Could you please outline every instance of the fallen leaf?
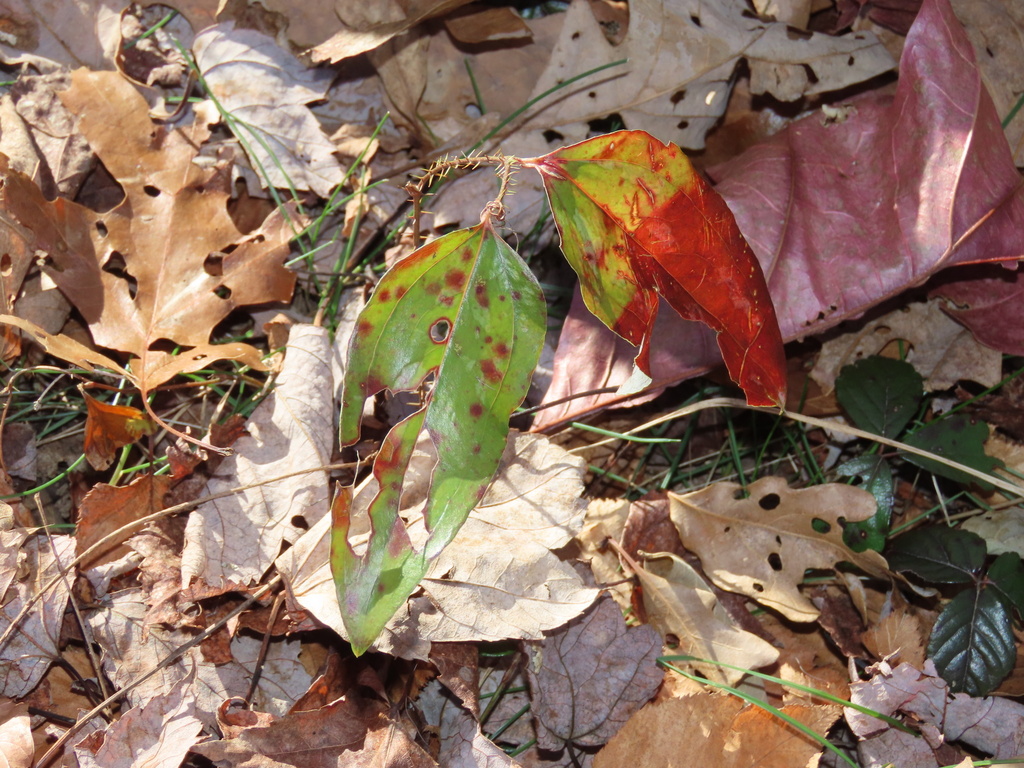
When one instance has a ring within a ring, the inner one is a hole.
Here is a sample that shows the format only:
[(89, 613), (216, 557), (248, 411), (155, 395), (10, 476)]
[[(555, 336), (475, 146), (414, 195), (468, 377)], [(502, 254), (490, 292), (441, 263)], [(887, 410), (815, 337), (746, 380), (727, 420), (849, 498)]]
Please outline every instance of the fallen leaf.
[[(685, 756), (687, 765), (712, 765), (718, 768), (745, 768), (756, 765), (760, 768), (792, 768), (816, 765), (822, 746), (794, 729), (781, 719), (754, 706), (745, 706), (740, 699), (725, 694), (703, 691), (648, 704), (634, 716), (595, 758), (593, 768), (616, 768), (629, 765), (666, 766), (678, 764), (680, 754)], [(791, 704), (782, 708), (783, 712), (823, 736), (839, 716), (838, 707)]]
[(987, 388), (994, 386), (1002, 380), (1002, 356), (999, 351), (978, 343), (965, 328), (943, 312), (941, 303), (931, 300), (927, 302), (913, 302), (867, 323), (855, 330), (825, 341), (810, 375), (827, 393), (833, 390), (836, 377), (843, 366), (879, 354), (897, 342), (902, 342), (903, 359), (910, 363), (924, 378), (925, 391), (945, 390), (962, 380), (974, 381)]
[(105, 729), (91, 734), (78, 742), (74, 749), (80, 768), (130, 768), (141, 765), (151, 768), (178, 768), (199, 737), (203, 724), (195, 715), (194, 693), (190, 685), (173, 689), (153, 698), (143, 706), (130, 709)]
[(83, 392), (82, 394), (87, 407), (84, 448), (86, 458), (94, 469), (103, 470), (109, 467), (113, 462), (119, 449), (127, 445), (133, 444), (143, 436), (152, 434), (156, 427), (145, 413), (134, 407), (108, 404), (98, 400)]
[(677, 146), (664, 144), (643, 131), (623, 131), (600, 136), (522, 163), (541, 173), (565, 255), (577, 273), (586, 305), (602, 323), (639, 348), (635, 362), (637, 370), (621, 391), (638, 391), (651, 382), (650, 346), (660, 298), (665, 300), (681, 317), (702, 322), (714, 330), (731, 377), (740, 385), (752, 405), (781, 405), (785, 400), (785, 359), (775, 314), (758, 261), (741, 235), (725, 202), (709, 187)]
[(533, 699), (532, 714), (537, 726), (537, 743), (541, 749), (560, 751), (570, 744), (581, 746), (599, 746), (611, 739), (633, 714), (654, 695), (663, 675), (655, 660), (661, 651), (661, 640), (656, 631), (649, 626), (627, 627), (620, 611), (612, 599), (599, 600), (592, 610), (566, 627), (551, 634), (543, 641), (526, 645), (530, 658), (527, 668)]
[[(679, 557), (668, 553), (653, 553), (646, 556), (645, 566), (635, 572), (643, 588), (643, 597), (649, 623), (664, 635), (670, 634), (678, 638), (678, 648), (672, 652), (749, 669), (759, 669), (770, 665), (778, 659), (779, 651), (765, 640), (736, 626), (698, 573)], [(692, 666), (710, 679), (734, 686), (744, 676), (744, 672), (692, 661)]]
[[(47, 273), (85, 317), (97, 345), (133, 354), (132, 376), (144, 393), (178, 374), (198, 370), (219, 359), (234, 359), (262, 369), (259, 351), (243, 342), (217, 345), (208, 342), (213, 328), (239, 305), (289, 299), (295, 276), (282, 265), (291, 231), (289, 223), (275, 212), (259, 230), (242, 236), (227, 214), (227, 195), (217, 170), (204, 170), (192, 162), (209, 130), (197, 124), (176, 129), (153, 125), (144, 98), (119, 74), (76, 72), (72, 75), (72, 89), (61, 93), (62, 102), (78, 117), (78, 127), (109, 171), (125, 189), (125, 199), (107, 214), (96, 214), (71, 202), (23, 201), (41, 208), (50, 224), (47, 230), (35, 231)], [(187, 348), (176, 356), (162, 349), (167, 340)], [(161, 140), (153, 144), (154, 130)]]
[(838, 562), (849, 561), (873, 576), (887, 578), (886, 562), (876, 551), (853, 552), (843, 542), (842, 521), (856, 522), (873, 516), (877, 507), (873, 496), (862, 489), (843, 484), (828, 484), (792, 490), (783, 478), (768, 476), (751, 483), (746, 489), (735, 483), (720, 482), (686, 495), (670, 494), (671, 514), (685, 546), (698, 556), (707, 575), (721, 589), (738, 592), (777, 610), (792, 621), (814, 621), (820, 612), (799, 590), (806, 569), (833, 569)]
[[(25, 697), (40, 682), (52, 662), (60, 656), (61, 628), (69, 594), (67, 579), (60, 579), (32, 611), (14, 628), (11, 638), (0, 649), (0, 695), (13, 698)], [(68, 564), (73, 557), (74, 539), (69, 536), (36, 536), (21, 544), (25, 535), (17, 531), (0, 531), (0, 585), (6, 588), (1, 594), (0, 628), (5, 635), (28, 600), (35, 597), (44, 585), (56, 576), (59, 568)]]
[(0, 14), (7, 32), (0, 48), (0, 60), (9, 65), (27, 64), (43, 71), (64, 67), (71, 69), (86, 67), (96, 70), (113, 69), (115, 55), (120, 39), (121, 15), (124, 5), (120, 0), (9, 0)]
[(947, 300), (946, 312), (969, 329), (978, 341), (1004, 353), (1017, 355), (1024, 354), (1024, 315), (1022, 311), (1024, 292), (1024, 272), (1019, 268), (1011, 271), (1002, 267), (975, 265), (955, 273), (962, 278), (937, 286), (932, 293)]
[[(926, 1), (905, 46), (895, 98), (873, 94), (850, 100), (853, 109), (843, 122), (827, 122), (817, 113), (800, 120), (726, 164), (709, 170), (764, 269), (784, 340), (806, 337), (859, 314), (950, 265), (976, 261), (1015, 260), (1021, 256), (1019, 232), (1024, 228), (1024, 188), (1010, 156), (998, 117), (984, 89), (966, 37), (945, 0)], [(544, 398), (549, 401), (627, 380), (631, 367), (626, 350), (587, 318), (581, 302), (576, 301), (564, 326), (555, 363), (554, 382)], [(652, 352), (652, 372), (656, 383), (668, 383), (705, 371), (721, 362), (706, 331), (670, 318), (657, 336), (662, 342)], [(616, 401), (612, 396), (579, 398), (570, 405), (543, 410), (533, 428), (547, 428), (577, 414)]]
[(5, 768), (31, 768), (34, 762), (34, 748), (27, 705), (8, 699), (0, 701), (0, 764)]
[(327, 198), (344, 177), (344, 172), (334, 155), (335, 148), (306, 104), (324, 99), (334, 74), (326, 70), (307, 68), (289, 52), (278, 46), (272, 37), (251, 29), (237, 28), (232, 21), (205, 28), (197, 35), (193, 47), (196, 63), (212, 96), (238, 122), (235, 131), (263, 185), (314, 191), (320, 197)]
[(692, 150), (703, 148), (705, 135), (723, 114), (728, 102), (733, 72), (742, 57), (750, 67), (753, 93), (768, 93), (787, 102), (811, 94), (841, 89), (892, 69), (895, 63), (873, 34), (863, 32), (839, 37), (806, 33), (791, 36), (785, 23), (766, 23), (750, 15), (746, 3), (739, 0), (709, 4), (693, 0), (671, 3), (660, 0), (635, 0), (630, 4), (628, 33), (618, 46), (610, 43), (587, 2), (576, 1), (569, 6), (560, 38), (546, 69), (534, 88), (535, 97), (573, 76), (616, 60), (629, 59), (624, 65), (591, 76), (560, 95), (524, 125), (541, 129), (556, 129), (570, 142), (585, 138), (589, 121), (617, 113), (627, 128), (643, 129)]
[[(101, 482), (92, 487), (79, 505), (75, 539), (77, 557), (102, 539), (127, 524), (165, 508), (164, 496), (170, 488), (170, 479), (164, 476), (141, 475), (126, 486), (115, 487)], [(118, 560), (130, 551), (124, 543), (115, 541), (104, 551), (99, 551), (78, 566), (83, 570)]]
[[(204, 590), (225, 591), (236, 585), (247, 586), (259, 580), (281, 552), (282, 542), (293, 543), (327, 514), (329, 494), (326, 471), (320, 468), (330, 463), (334, 432), (333, 420), (324, 416), (332, 412), (336, 385), (331, 361), (338, 353), (324, 328), (298, 324), (291, 329), (287, 353), (273, 393), (258, 406), (246, 424), (247, 432), (233, 445), (233, 454), (222, 462), (205, 488), (207, 494), (221, 493), (235, 487), (261, 483), (255, 487), (200, 505), (189, 517), (182, 556), (182, 577), (185, 587), (200, 579)], [(308, 472), (266, 483), (274, 478), (302, 471)]]
[[(583, 509), (578, 500), (584, 463), (540, 436), (512, 434), (495, 481), (454, 540), (431, 566), (421, 584), (425, 594), (411, 597), (374, 646), (377, 650), (406, 658), (427, 658), (431, 642), (458, 642), (514, 638), (535, 639), (578, 615), (594, 601), (599, 591), (586, 586), (572, 567), (553, 552), (567, 545), (582, 523)], [(345, 637), (336, 591), (327, 561), (331, 522), (325, 517), (275, 561), (295, 601), (325, 625)], [(430, 456), (414, 457), (411, 469), (418, 476), (406, 493), (421, 499), (429, 474)], [(369, 482), (356, 489), (352, 509), (365, 508), (376, 491), (375, 483)], [(414, 543), (425, 537), (421, 518), (408, 529)]]
[(967, 519), (960, 528), (976, 534), (986, 541), (988, 555), (997, 555), (1007, 552), (1024, 552), (1024, 509), (1017, 506), (1004, 509), (989, 511)]

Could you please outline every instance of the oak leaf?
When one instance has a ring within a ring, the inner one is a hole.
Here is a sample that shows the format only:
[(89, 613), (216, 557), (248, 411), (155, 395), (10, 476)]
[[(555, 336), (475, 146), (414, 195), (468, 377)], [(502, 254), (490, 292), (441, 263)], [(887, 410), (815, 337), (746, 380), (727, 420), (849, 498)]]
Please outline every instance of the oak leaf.
[(854, 553), (843, 542), (842, 522), (865, 520), (874, 515), (877, 507), (873, 495), (859, 488), (841, 484), (828, 484), (792, 490), (781, 477), (765, 477), (744, 488), (735, 483), (721, 482), (685, 495), (670, 494), (670, 517), (675, 523), (685, 546), (697, 554), (706, 573), (720, 589), (738, 592), (776, 610), (795, 622), (811, 622), (820, 614), (811, 601), (798, 591), (806, 569), (833, 569), (838, 562), (850, 561), (874, 576), (887, 577), (885, 558), (873, 551)]
[[(220, 169), (207, 170), (192, 162), (209, 133), (204, 125), (169, 128), (150, 119), (145, 99), (118, 73), (76, 71), (71, 86), (60, 98), (78, 119), (78, 128), (125, 191), (125, 199), (110, 212), (99, 214), (66, 200), (47, 201), (39, 194), (7, 199), (8, 214), (19, 221), (34, 221), (41, 209), (47, 224), (34, 232), (45, 272), (83, 315), (97, 345), (131, 354), (131, 378), (144, 393), (180, 373), (197, 371), (218, 360), (231, 359), (262, 369), (259, 350), (245, 343), (210, 344), (211, 330), (238, 306), (290, 299), (295, 276), (282, 264), (292, 232), (287, 218), (275, 211), (257, 231), (241, 234), (227, 213), (227, 178)], [(177, 345), (185, 349), (176, 355), (167, 350)]]

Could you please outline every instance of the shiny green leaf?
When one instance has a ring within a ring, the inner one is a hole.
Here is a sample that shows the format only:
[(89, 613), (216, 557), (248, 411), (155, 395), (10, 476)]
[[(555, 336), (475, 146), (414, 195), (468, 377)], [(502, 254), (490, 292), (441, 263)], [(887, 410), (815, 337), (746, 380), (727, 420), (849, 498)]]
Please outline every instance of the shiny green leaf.
[(879, 356), (872, 356), (843, 367), (836, 381), (836, 396), (841, 406), (859, 428), (887, 438), (894, 438), (901, 433), (913, 417), (919, 406), (924, 393), (922, 376), (907, 362)]
[(862, 552), (869, 549), (880, 552), (884, 549), (889, 531), (890, 518), (895, 496), (894, 485), (891, 468), (885, 459), (876, 455), (866, 454), (850, 460), (837, 467), (836, 472), (839, 477), (854, 477), (860, 480), (860, 487), (874, 496), (877, 506), (875, 515), (867, 520), (846, 523), (843, 530), (844, 541), (854, 552)]
[(939, 673), (954, 692), (963, 692), (973, 696), (986, 696), (1003, 681), (1014, 667), (1016, 651), (1010, 613), (993, 589), (967, 589), (953, 598), (939, 616), (934, 626), (927, 648), (927, 654), (934, 662)]
[(939, 525), (932, 525), (913, 530), (896, 538), (886, 553), (886, 558), (891, 569), (901, 571), (910, 571), (929, 582), (946, 583), (968, 583), (976, 580), (983, 567), (987, 552), (985, 541), (979, 536), (971, 532)]

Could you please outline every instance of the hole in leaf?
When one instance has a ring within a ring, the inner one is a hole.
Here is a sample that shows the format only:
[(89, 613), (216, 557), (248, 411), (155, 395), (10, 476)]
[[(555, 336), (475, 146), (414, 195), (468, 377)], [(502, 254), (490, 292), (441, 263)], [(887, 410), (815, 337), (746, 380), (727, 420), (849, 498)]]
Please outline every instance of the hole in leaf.
[(765, 510), (772, 510), (777, 508), (781, 502), (781, 498), (778, 494), (770, 493), (762, 497), (758, 502), (760, 507)]
[(137, 294), (138, 286), (137, 280), (128, 272), (124, 256), (119, 251), (113, 251), (103, 265), (102, 270), (126, 282), (129, 296), (133, 301)]
[(677, 124), (677, 128), (681, 130), (685, 130), (689, 127), (690, 123), (688, 120), (682, 120)]
[(467, 116), (474, 119), (479, 117), (483, 114), (480, 108), (477, 104), (473, 103), (469, 103), (464, 106), (464, 111)]
[(106, 237), (108, 233), (108, 229), (103, 222), (97, 221), (95, 225), (97, 231), (101, 237)]
[(9, 253), (4, 252), (0, 257), (0, 274), (9, 277), (13, 270), (13, 261)]
[(443, 343), (447, 341), (449, 337), (451, 329), (451, 323), (446, 319), (442, 318), (433, 323), (429, 330), (429, 334), (432, 341), (436, 343)]
[(819, 78), (818, 77), (811, 66), (807, 64), (800, 64), (804, 71), (810, 84), (815, 84), (819, 82)]
[(564, 136), (560, 133), (556, 131), (552, 130), (544, 130), (542, 136), (548, 144), (564, 141)]
[(224, 285), (220, 285), (213, 289), (214, 294), (223, 300), (229, 300), (232, 294), (231, 289)]
[(223, 274), (223, 259), (225, 254), (221, 252), (215, 252), (209, 254), (204, 261), (203, 267), (205, 272), (211, 276), (218, 277)]
[(143, 190), (145, 193), (147, 195), (154, 198), (159, 197), (161, 193), (160, 189), (152, 185), (144, 185)]
[(592, 98), (596, 98), (596, 92), (594, 91), (592, 91), (588, 93), (588, 97), (594, 99)]
[(787, 38), (790, 40), (807, 40), (811, 39), (812, 35), (810, 32), (790, 26), (787, 26), (786, 31)]
[(682, 89), (677, 91), (670, 97), (670, 101), (672, 105), (676, 105), (684, 99), (687, 93), (686, 89)]
[(723, 533), (729, 533), (731, 530), (731, 526), (725, 526), (723, 530)]
[(588, 121), (589, 135), (604, 134), (624, 129), (625, 125), (623, 118), (619, 113), (613, 113), (603, 118), (599, 118)]
[(770, 566), (773, 570), (777, 572), (781, 571), (783, 567), (782, 563), (781, 558), (778, 553), (771, 553), (768, 557), (768, 562)]
[(764, 592), (764, 587), (762, 584), (758, 583), (755, 582), (752, 586), (754, 590), (755, 591), (761, 593), (759, 592)]
[(820, 534), (826, 534), (830, 532), (832, 527), (830, 523), (820, 518), (812, 518), (812, 527), (814, 531)]
[(572, 40), (576, 40), (580, 38), (580, 32), (577, 31), (572, 34), (571, 38)]
[(693, 24), (699, 28), (702, 28), (702, 23), (699, 15), (695, 14), (690, 14), (690, 20)]
[(290, 522), (293, 527), (303, 530), (308, 530), (309, 526), (307, 521), (305, 517), (301, 515), (296, 515), (291, 518)]
[(746, 489), (742, 488), (737, 488), (733, 493), (733, 498), (736, 500), (740, 500), (744, 499), (749, 498), (750, 494)]
[(855, 57), (851, 55), (848, 59), (847, 62), (847, 66), (852, 67), (855, 65)]

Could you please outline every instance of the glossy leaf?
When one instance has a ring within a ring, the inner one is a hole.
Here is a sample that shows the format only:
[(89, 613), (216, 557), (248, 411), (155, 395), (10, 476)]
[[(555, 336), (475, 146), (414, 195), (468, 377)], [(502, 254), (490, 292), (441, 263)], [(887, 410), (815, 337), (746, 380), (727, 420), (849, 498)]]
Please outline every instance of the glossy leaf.
[(910, 571), (930, 582), (947, 583), (967, 583), (975, 580), (982, 569), (987, 552), (985, 541), (981, 537), (967, 531), (936, 525), (917, 529), (896, 538), (886, 555), (890, 568), (900, 571)]
[(924, 393), (924, 384), (921, 375), (907, 362), (879, 356), (872, 356), (843, 367), (836, 381), (836, 395), (840, 404), (858, 427), (883, 437), (896, 438), (910, 422), (919, 406)]
[[(384, 440), (372, 470), (380, 488), (368, 509), (372, 530), (366, 550), (356, 554), (347, 539), (349, 513), (343, 501), (335, 506), (332, 564), (346, 630), (356, 652), (365, 651), (424, 576), (429, 562), (451, 541), (488, 486), (505, 447), (510, 415), (525, 397), (545, 334), (545, 307), (540, 287), (518, 255), (496, 234), (488, 216), (478, 226), (453, 232), (423, 247), (394, 266), (382, 279), (358, 320), (350, 345), (349, 366), (342, 397), (341, 440), (346, 445), (358, 440), (363, 401), (384, 389), (412, 391), (434, 376), (433, 388), (423, 408), (393, 427)], [(428, 537), (421, 549), (415, 549), (400, 515), (403, 479), (421, 432), (438, 456), (423, 509)]]
[(993, 589), (969, 589), (954, 597), (938, 617), (927, 647), (928, 656), (934, 661), (936, 668), (953, 692), (964, 692), (972, 696), (984, 696), (996, 688), (1013, 669), (1016, 653), (1010, 613)]
[[(997, 468), (1004, 466), (1002, 461), (985, 453), (984, 445), (989, 435), (989, 427), (983, 422), (972, 422), (970, 418), (961, 413), (930, 422), (906, 437), (905, 443), (923, 449), (973, 468), (983, 473), (991, 473)], [(914, 454), (906, 453), (905, 458), (916, 465), (933, 473), (968, 485), (973, 484), (986, 491), (994, 489), (991, 484), (972, 475), (934, 460)]]
[(523, 163), (541, 174), (560, 236), (562, 250), (577, 273), (587, 307), (606, 326), (638, 348), (634, 374), (624, 390), (637, 391), (651, 382), (650, 346), (660, 296), (683, 318), (702, 322), (714, 330), (730, 375), (744, 390), (751, 405), (782, 405), (785, 399), (785, 360), (776, 316), (759, 263), (737, 227), (735, 219), (722, 198), (698, 174), (678, 146), (662, 143), (643, 131), (621, 131), (587, 140)]
[(1004, 602), (1008, 610), (1015, 611), (1019, 616), (1024, 617), (1024, 564), (1017, 552), (1004, 552), (997, 557), (988, 570), (987, 577), (991, 584), (991, 587)]
[(850, 460), (837, 467), (836, 472), (839, 477), (857, 477), (861, 482), (860, 487), (874, 496), (877, 505), (876, 514), (867, 520), (846, 523), (843, 530), (844, 541), (854, 552), (861, 552), (869, 549), (880, 552), (884, 549), (889, 531), (891, 513), (895, 497), (892, 471), (888, 462), (880, 456), (866, 454)]

